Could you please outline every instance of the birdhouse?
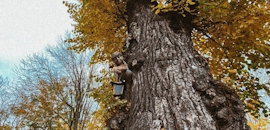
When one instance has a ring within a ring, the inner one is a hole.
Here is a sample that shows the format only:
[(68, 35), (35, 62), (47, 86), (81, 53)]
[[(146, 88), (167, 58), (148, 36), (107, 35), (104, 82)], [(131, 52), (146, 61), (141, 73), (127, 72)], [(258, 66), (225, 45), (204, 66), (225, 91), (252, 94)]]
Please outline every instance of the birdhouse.
[(111, 83), (113, 87), (113, 95), (115, 96), (119, 96), (123, 95), (124, 88), (125, 86), (125, 82), (111, 82)]

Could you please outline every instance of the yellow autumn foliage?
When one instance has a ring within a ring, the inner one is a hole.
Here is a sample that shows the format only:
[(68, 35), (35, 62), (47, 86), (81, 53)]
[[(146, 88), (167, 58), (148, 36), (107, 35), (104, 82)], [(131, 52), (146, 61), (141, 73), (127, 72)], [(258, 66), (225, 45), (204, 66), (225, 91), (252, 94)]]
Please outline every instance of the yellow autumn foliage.
[(89, 48), (97, 50), (93, 58), (93, 62), (97, 62), (109, 60), (110, 54), (116, 51), (121, 51), (125, 40), (127, 29), (126, 25), (127, 19), (126, 15), (124, 15), (126, 12), (126, 2), (121, 2), (115, 3), (115, 1), (108, 0), (96, 1), (90, 0), (88, 1), (84, 0), (77, 4), (64, 2), (69, 8), (68, 12), (70, 13), (72, 18), (74, 19), (76, 23), (74, 26), (74, 30), (78, 37), (69, 40), (69, 42), (73, 43), (72, 49), (79, 51), (84, 51)]
[(248, 123), (246, 123), (250, 126), (251, 130), (269, 130), (268, 123), (268, 119), (265, 117), (261, 117), (258, 119), (253, 116), (249, 114), (248, 115)]
[[(250, 74), (250, 70), (256, 70), (259, 68), (270, 68), (270, 56), (269, 54), (270, 50), (269, 46), (270, 32), (269, 30), (270, 14), (269, 2), (264, 0), (244, 1), (235, 1), (219, 0), (215, 1), (209, 0), (199, 0), (197, 19), (194, 19), (195, 26), (192, 34), (193, 38), (194, 47), (200, 54), (205, 55), (210, 53), (211, 57), (208, 59), (210, 68), (213, 75), (216, 79), (224, 81), (231, 88), (235, 90), (243, 102), (247, 99), (250, 98), (259, 103), (252, 102), (252, 107), (246, 106), (246, 109), (254, 114), (259, 113), (258, 109), (268, 110), (266, 106), (259, 100), (258, 90), (262, 89), (269, 91), (268, 87), (263, 84), (259, 84), (259, 79)], [(207, 43), (203, 40), (200, 39), (207, 39)], [(230, 81), (226, 80), (229, 76)], [(203, 51), (207, 49), (207, 53)]]

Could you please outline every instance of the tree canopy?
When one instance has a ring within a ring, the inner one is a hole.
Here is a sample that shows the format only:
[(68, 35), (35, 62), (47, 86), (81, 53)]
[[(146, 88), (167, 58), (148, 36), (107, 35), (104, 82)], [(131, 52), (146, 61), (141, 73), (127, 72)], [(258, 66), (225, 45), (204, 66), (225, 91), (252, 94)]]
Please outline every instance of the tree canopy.
[(270, 3), (264, 0), (254, 1), (214, 1), (216, 2), (208, 1), (200, 1), (198, 17), (194, 21), (197, 25), (193, 33), (193, 42), (196, 49), (203, 55), (207, 55), (209, 61), (209, 65), (213, 74), (217, 79), (221, 79), (237, 92), (239, 96), (245, 104), (248, 111), (252, 111), (253, 114), (258, 113), (258, 108), (263, 108), (263, 112), (267, 113), (264, 103), (259, 98), (258, 91), (263, 89), (269, 92), (269, 88), (263, 84), (259, 84), (259, 79), (250, 73), (250, 70), (256, 70), (259, 68), (269, 68), (269, 41), (270, 37), (269, 32), (269, 25), (270, 19), (269, 15), (270, 11)]
[[(270, 3), (266, 0), (242, 0), (240, 1), (232, 0), (151, 0), (153, 12), (159, 15), (167, 15), (171, 13), (180, 13), (184, 19), (191, 23), (193, 28), (192, 35), (194, 48), (208, 60), (211, 73), (217, 80), (221, 80), (237, 93), (243, 102), (247, 110), (257, 117), (261, 108), (266, 117), (269, 113), (264, 102), (260, 99), (259, 90), (264, 90), (269, 92), (269, 88), (264, 84), (260, 84), (260, 79), (255, 77), (250, 71), (253, 70), (255, 71), (260, 68), (265, 69), (270, 68), (269, 43), (270, 36), (269, 32), (270, 12)], [(72, 49), (79, 51), (84, 51), (88, 49), (97, 49), (92, 62), (108, 62), (110, 58), (110, 54), (115, 51), (122, 51), (122, 46), (124, 45), (129, 21), (127, 21), (127, 0), (104, 0), (100, 1), (78, 0), (78, 3), (73, 3), (63, 2), (69, 7), (68, 11), (75, 22), (74, 26), (76, 37), (68, 41), (73, 44)]]
[(111, 53), (116, 50), (121, 51), (121, 46), (123, 45), (125, 38), (127, 32), (126, 31), (127, 27), (126, 26), (127, 19), (126, 12), (126, 2), (119, 2), (108, 0), (98, 1), (80, 0), (78, 4), (63, 2), (69, 7), (68, 11), (75, 22), (74, 30), (76, 37), (72, 39), (69, 39), (69, 42), (75, 42), (71, 48), (78, 51), (84, 51), (90, 48), (96, 49), (96, 52), (93, 61), (106, 61)]

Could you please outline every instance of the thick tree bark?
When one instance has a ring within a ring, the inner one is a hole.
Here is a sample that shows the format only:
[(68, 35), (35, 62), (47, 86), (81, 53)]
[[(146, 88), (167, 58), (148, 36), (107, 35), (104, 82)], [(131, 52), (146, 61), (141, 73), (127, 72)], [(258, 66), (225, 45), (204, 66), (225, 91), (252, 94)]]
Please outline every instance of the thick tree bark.
[(128, 112), (121, 112), (110, 119), (110, 123), (120, 123), (114, 128), (129, 130), (158, 130), (163, 128), (167, 130), (244, 130), (249, 129), (246, 122), (244, 109), (242, 104), (237, 95), (229, 90), (227, 86), (213, 80), (208, 67), (207, 61), (194, 50), (191, 38), (191, 33), (192, 27), (190, 22), (176, 13), (161, 15), (155, 15), (151, 8), (150, 0), (129, 0), (128, 5), (129, 27), (129, 34), (133, 34), (133, 40), (125, 53), (126, 61), (133, 72), (133, 83), (128, 85), (125, 98), (132, 104)]

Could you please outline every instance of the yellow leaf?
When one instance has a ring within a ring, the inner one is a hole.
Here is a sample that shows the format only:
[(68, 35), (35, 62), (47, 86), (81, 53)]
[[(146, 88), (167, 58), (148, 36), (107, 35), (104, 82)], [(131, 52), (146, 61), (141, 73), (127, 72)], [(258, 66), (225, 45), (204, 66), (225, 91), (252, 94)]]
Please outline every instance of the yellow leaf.
[(202, 38), (201, 37), (200, 42), (205, 42), (205, 40), (206, 39)]
[(247, 107), (251, 108), (252, 110), (256, 110), (255, 106), (249, 103), (247, 103)]
[(190, 8), (186, 6), (184, 9), (188, 12), (190, 12)]
[(254, 20), (252, 18), (250, 21), (249, 19), (246, 23), (250, 24), (254, 23)]
[(222, 73), (222, 71), (218, 71), (217, 74), (221, 75)]
[(155, 14), (158, 14), (160, 11), (160, 9), (157, 9), (155, 12)]
[(253, 19), (258, 20), (260, 18), (258, 17), (253, 17)]
[(229, 73), (237, 73), (237, 69), (232, 69), (234, 70), (228, 70)]
[(187, 0), (187, 3), (190, 5), (194, 5), (196, 3), (191, 1), (193, 0)]
[(252, 103), (259, 105), (261, 104), (257, 101), (255, 100), (254, 100), (252, 100)]

